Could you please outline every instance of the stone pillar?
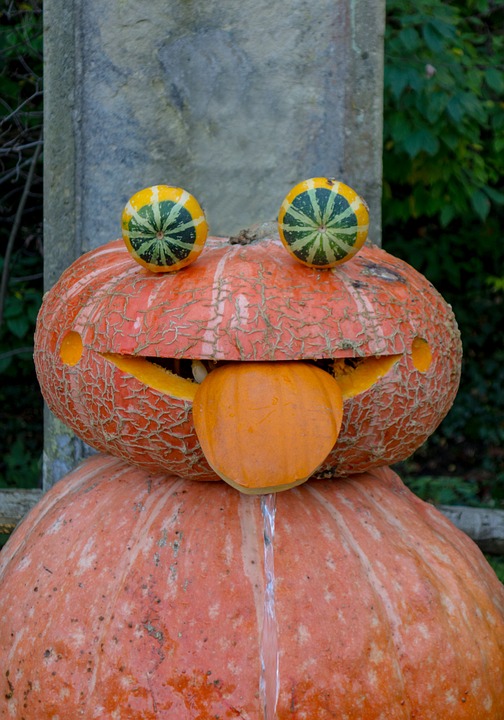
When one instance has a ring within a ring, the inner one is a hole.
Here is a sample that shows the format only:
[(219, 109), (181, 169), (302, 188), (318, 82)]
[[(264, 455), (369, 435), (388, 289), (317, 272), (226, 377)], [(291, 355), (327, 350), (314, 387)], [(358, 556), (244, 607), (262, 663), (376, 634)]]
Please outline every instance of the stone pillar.
[[(134, 192), (146, 186), (161, 183), (181, 185), (194, 194), (208, 213), (211, 234), (232, 234), (252, 224), (275, 219), (283, 197), (299, 180), (318, 175), (336, 177), (355, 187), (371, 207), (371, 240), (380, 243), (383, 43), (385, 0), (238, 0), (195, 2), (191, 0), (45, 0), (46, 116), (45, 175), (45, 255), (47, 288), (79, 254), (121, 235), (119, 220), (123, 205)], [(73, 465), (81, 450), (59, 424), (48, 418), (44, 481), (48, 487)]]

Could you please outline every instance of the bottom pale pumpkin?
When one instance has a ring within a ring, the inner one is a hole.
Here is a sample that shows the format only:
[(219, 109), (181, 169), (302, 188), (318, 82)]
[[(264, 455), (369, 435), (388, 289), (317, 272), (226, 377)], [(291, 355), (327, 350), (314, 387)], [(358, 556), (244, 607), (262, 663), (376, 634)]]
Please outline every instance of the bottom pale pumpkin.
[(476, 546), (432, 508), (412, 495), (391, 470), (381, 469), (346, 480), (311, 482), (275, 496), (276, 523), (266, 534), (267, 571), (274, 574), (274, 598), (265, 586), (263, 505), (260, 497), (242, 495), (223, 483), (204, 484), (151, 474), (106, 456), (95, 456), (55, 486), (26, 518), (1, 554), (0, 617), (1, 718), (71, 720), (85, 719), (256, 720), (498, 720), (504, 719), (504, 590)]

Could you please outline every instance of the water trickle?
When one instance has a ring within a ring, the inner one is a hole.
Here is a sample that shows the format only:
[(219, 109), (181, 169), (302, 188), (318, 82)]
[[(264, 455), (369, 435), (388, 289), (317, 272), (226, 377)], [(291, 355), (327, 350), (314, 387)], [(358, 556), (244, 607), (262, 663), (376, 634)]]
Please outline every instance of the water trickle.
[(276, 712), (279, 690), (278, 630), (275, 606), (274, 538), (275, 532), (276, 494), (261, 495), (261, 508), (263, 520), (264, 555), (265, 588), (263, 622), (261, 637), (261, 663), (260, 694), (264, 712), (264, 720), (277, 720)]

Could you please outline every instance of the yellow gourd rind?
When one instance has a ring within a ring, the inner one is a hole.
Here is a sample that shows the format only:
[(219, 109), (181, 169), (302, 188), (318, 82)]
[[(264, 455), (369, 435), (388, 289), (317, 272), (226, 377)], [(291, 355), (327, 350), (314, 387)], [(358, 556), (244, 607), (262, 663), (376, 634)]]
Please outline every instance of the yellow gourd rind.
[(195, 197), (182, 188), (174, 186), (157, 185), (143, 189), (131, 197), (122, 212), (122, 236), (128, 250), (132, 256), (140, 265), (153, 272), (174, 272), (194, 262), (202, 251), (208, 235), (208, 226), (204, 212)]
[(349, 186), (337, 180), (321, 177), (301, 181), (286, 196), (280, 208), (278, 219), (279, 235), (284, 245), (297, 261), (309, 267), (324, 268), (334, 267), (351, 259), (365, 243), (367, 237), (369, 224), (369, 210), (364, 200)]

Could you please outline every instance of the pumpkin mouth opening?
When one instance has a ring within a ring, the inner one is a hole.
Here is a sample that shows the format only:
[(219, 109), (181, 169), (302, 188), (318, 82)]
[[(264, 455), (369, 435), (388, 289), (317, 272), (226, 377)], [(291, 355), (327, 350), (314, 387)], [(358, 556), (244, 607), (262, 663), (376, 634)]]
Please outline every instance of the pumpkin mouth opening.
[[(224, 361), (166, 358), (155, 356), (134, 356), (111, 353), (102, 353), (103, 357), (124, 372), (134, 376), (143, 383), (162, 392), (183, 400), (192, 401), (199, 386), (209, 373), (225, 365), (242, 363), (234, 361)], [(310, 359), (290, 362), (302, 362), (325, 371), (337, 381), (341, 389), (343, 400), (351, 398), (369, 389), (381, 378), (386, 375), (401, 358), (402, 354), (379, 356), (351, 357), (332, 359)]]
[[(190, 402), (195, 431), (204, 455), (212, 469), (225, 481), (242, 492), (253, 494), (286, 490), (306, 481), (322, 463), (337, 442), (344, 412), (344, 401), (366, 391), (389, 372), (404, 355), (400, 354), (315, 360), (283, 361), (218, 361), (195, 359), (181, 359), (101, 353), (105, 359), (143, 384), (174, 398)], [(412, 346), (410, 359), (417, 370), (425, 372), (433, 357), (425, 340), (416, 338)]]

